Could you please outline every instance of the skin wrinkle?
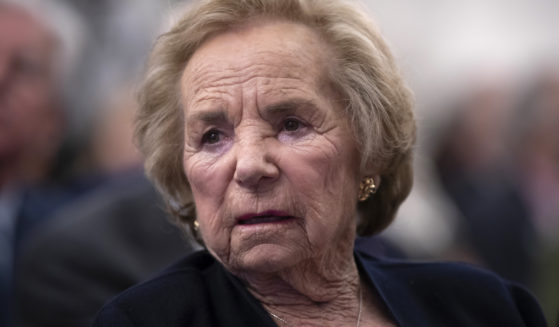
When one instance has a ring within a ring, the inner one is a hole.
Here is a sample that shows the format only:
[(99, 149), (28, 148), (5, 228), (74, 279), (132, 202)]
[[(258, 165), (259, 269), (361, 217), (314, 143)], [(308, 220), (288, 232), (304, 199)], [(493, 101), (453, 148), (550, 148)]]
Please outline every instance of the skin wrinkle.
[[(224, 90), (221, 88), (228, 86), (235, 86), (234, 84), (230, 85), (211, 85), (200, 88), (195, 94), (192, 98), (187, 104), (186, 108), (191, 108), (195, 107), (200, 103), (204, 103), (210, 100), (214, 99), (219, 103), (223, 102), (224, 98), (223, 96), (218, 96), (224, 94), (231, 95), (232, 92), (229, 90)], [(287, 80), (297, 82), (299, 79), (287, 78), (282, 78), (285, 80), (281, 84), (282, 90), (277, 90), (271, 87), (267, 88), (267, 92), (279, 92), (284, 93), (291, 90), (298, 91), (302, 91), (296, 86), (285, 85)], [(247, 84), (261, 82), (262, 80), (265, 82), (268, 78), (264, 76), (253, 76), (241, 84)], [(185, 98), (190, 98), (190, 92), (185, 94)], [(244, 74), (246, 73), (242, 70), (238, 71)], [(272, 83), (270, 83), (263, 83), (264, 86)], [(189, 81), (189, 83), (196, 83), (193, 81)]]
[[(291, 62), (288, 60), (279, 65), (265, 64), (254, 64), (250, 62), (245, 66), (230, 68), (223, 68), (219, 71), (206, 73), (207, 70), (216, 64), (204, 64), (188, 72), (189, 76), (196, 76), (191, 81), (189, 85), (195, 85), (192, 90), (192, 94), (200, 94), (200, 91), (205, 89), (209, 92), (215, 89), (233, 85), (237, 85), (249, 83), (253, 79), (266, 78), (266, 76), (259, 75), (258, 72), (266, 70), (276, 73), (280, 73), (280, 75), (273, 77), (277, 80), (297, 80), (305, 74), (299, 73), (298, 69), (294, 70), (295, 74), (291, 72), (284, 74), (286, 67), (299, 68), (299, 64), (295, 62)], [(257, 61), (262, 58), (266, 58), (272, 55), (278, 55), (277, 53), (265, 52), (256, 56)], [(242, 70), (244, 74), (239, 76), (237, 72)], [(286, 54), (279, 53), (280, 55), (285, 57)], [(203, 49), (203, 45), (202, 47), (197, 52)], [(310, 74), (315, 73), (311, 71)]]
[[(318, 325), (354, 324), (358, 309), (359, 277), (353, 257), (353, 243), (356, 225), (355, 217), (359, 179), (359, 154), (343, 109), (331, 89), (324, 87), (323, 73), (328, 67), (323, 44), (315, 42), (315, 33), (306, 27), (289, 23), (263, 24), (256, 29), (218, 35), (198, 49), (186, 67), (181, 80), (185, 119), (184, 169), (192, 189), (202, 236), (208, 249), (226, 268), (245, 282), (249, 290), (270, 310), (280, 313), (294, 325), (314, 319)], [(247, 213), (257, 213), (271, 209), (284, 211), (295, 219), (279, 224), (237, 225), (236, 218)], [(223, 137), (214, 144), (197, 144), (199, 138), (212, 127), (218, 129)], [(302, 123), (295, 132), (282, 129), (285, 117), (297, 117)], [(266, 51), (252, 51), (256, 46)], [(284, 44), (286, 34), (291, 38)]]
[[(193, 89), (193, 94), (197, 94), (202, 90), (206, 88), (216, 88), (249, 83), (252, 79), (265, 78), (267, 77), (257, 73), (263, 70), (267, 70), (281, 72), (287, 67), (298, 67), (297, 63), (287, 62), (281, 65), (268, 65), (264, 64), (256, 65), (251, 65), (248, 67), (222, 68), (220, 72), (211, 72), (204, 75), (204, 69), (197, 69), (191, 72), (192, 75), (199, 74), (198, 78), (192, 80), (191, 83), (201, 83)], [(304, 75), (299, 73), (295, 74), (287, 74), (273, 77), (281, 82), (282, 79), (289, 80), (298, 80)], [(237, 71), (243, 71), (246, 75), (238, 76)], [(227, 73), (224, 77), (220, 75)], [(213, 66), (208, 65), (209, 69)]]
[[(200, 112), (196, 112), (189, 114), (186, 134), (189, 136), (190, 144), (193, 143), (192, 139), (197, 137), (199, 138), (201, 133), (196, 129), (196, 124), (203, 124), (199, 121), (201, 120), (210, 125), (213, 120), (220, 121), (226, 121), (227, 114), (221, 109), (214, 111), (204, 111), (203, 108)], [(332, 130), (337, 127), (336, 125), (324, 126), (324, 122), (327, 117), (324, 115), (319, 115), (317, 108), (317, 105), (310, 103), (314, 110), (306, 110), (304, 109), (294, 110), (295, 114), (302, 111), (306, 111), (303, 116), (303, 118), (310, 117), (305, 120), (306, 122), (313, 126), (318, 134), (324, 134)], [(268, 111), (273, 109), (275, 105), (272, 105), (260, 112), (260, 118), (268, 119)], [(283, 93), (291, 89), (299, 90), (298, 88), (283, 88), (286, 89), (278, 92)], [(273, 90), (262, 93), (269, 94), (277, 91)], [(293, 100), (297, 102), (302, 100)], [(234, 127), (238, 127), (236, 123)], [(193, 107), (192, 104), (189, 108)]]

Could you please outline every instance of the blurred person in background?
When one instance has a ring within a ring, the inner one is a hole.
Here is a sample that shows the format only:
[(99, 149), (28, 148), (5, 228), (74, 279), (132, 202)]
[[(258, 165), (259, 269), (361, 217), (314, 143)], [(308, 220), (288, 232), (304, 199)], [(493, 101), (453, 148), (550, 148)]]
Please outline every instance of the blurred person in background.
[[(70, 13), (61, 7), (48, 5), (44, 2), (37, 7), (29, 5), (24, 1), (0, 1), (0, 325), (6, 325), (8, 317), (8, 299), (10, 294), (14, 245), (18, 216), (24, 201), (25, 190), (49, 182), (57, 171), (63, 170), (59, 158), (64, 136), (66, 116), (62, 94), (65, 82), (80, 46), (80, 29), (72, 18)], [(64, 26), (60, 25), (59, 21), (64, 21)]]
[(60, 327), (88, 327), (94, 315), (107, 300), (129, 287), (146, 279), (192, 250), (192, 246), (177, 228), (169, 223), (163, 210), (164, 206), (151, 185), (144, 177), (130, 138), (132, 121), (130, 114), (136, 106), (129, 92), (118, 89), (115, 95), (118, 99), (110, 100), (109, 107), (96, 126), (92, 141), (94, 151), (91, 156), (103, 171), (111, 175), (94, 190), (57, 209), (45, 224), (30, 235), (18, 255), (15, 280), (15, 326)]
[(513, 177), (538, 237), (537, 251), (533, 251), (537, 260), (535, 278), (531, 285), (541, 300), (542, 306), (549, 320), (555, 320), (559, 323), (559, 145), (559, 67), (550, 65), (537, 74), (523, 95), (509, 132), (512, 152), (507, 156), (513, 166)]
[(1, 103), (0, 118), (0, 185), (4, 188), (12, 184), (33, 184), (45, 178), (51, 168), (62, 137), (61, 133), (64, 119), (56, 89), (57, 69), (55, 59), (58, 54), (58, 41), (50, 29), (22, 8), (11, 4), (0, 3), (1, 26), (0, 31), (1, 60), (0, 73), (0, 99)]
[(434, 158), (442, 184), (462, 214), (466, 248), (472, 251), (470, 261), (491, 269), (530, 288), (539, 296), (549, 322), (557, 321), (559, 310), (559, 298), (557, 291), (559, 283), (559, 149), (559, 73), (555, 68), (547, 68), (535, 78), (527, 78), (521, 83), (511, 78), (480, 78), (473, 83), (470, 91), (457, 98), (449, 107), (454, 113), (440, 137)]
[(510, 131), (512, 150), (509, 158), (513, 160), (518, 187), (527, 203), (530, 215), (542, 242), (550, 245), (559, 242), (559, 69), (551, 67), (539, 75), (524, 94)]
[(439, 138), (439, 143), (434, 156), (437, 170), (443, 186), (461, 214), (465, 245), (472, 251), (471, 260), (489, 268), (508, 278), (526, 285), (532, 285), (535, 256), (536, 235), (526, 206), (513, 177), (511, 163), (506, 160), (505, 155), (508, 151), (508, 131), (516, 99), (513, 87), (504, 76), (479, 74), (472, 84), (472, 88), (449, 105), (453, 115)]
[[(89, 18), (88, 24), (94, 27), (97, 49), (89, 54), (87, 62), (81, 67), (79, 76), (85, 76), (88, 80), (74, 87), (76, 105), (80, 105), (80, 101), (89, 101), (91, 130), (88, 134), (87, 150), (81, 160), (85, 163), (76, 179), (97, 179), (97, 187), (61, 205), (42, 221), (41, 226), (29, 232), (17, 254), (15, 286), (15, 322), (17, 326), (89, 326), (91, 318), (108, 299), (125, 289), (145, 279), (192, 250), (192, 246), (184, 235), (167, 221), (162, 204), (152, 187), (143, 176), (140, 157), (132, 142), (132, 118), (137, 106), (133, 90), (133, 85), (163, 16), (165, 5), (150, 1), (123, 2), (91, 4), (86, 8), (78, 6)], [(90, 10), (98, 14), (91, 16)]]

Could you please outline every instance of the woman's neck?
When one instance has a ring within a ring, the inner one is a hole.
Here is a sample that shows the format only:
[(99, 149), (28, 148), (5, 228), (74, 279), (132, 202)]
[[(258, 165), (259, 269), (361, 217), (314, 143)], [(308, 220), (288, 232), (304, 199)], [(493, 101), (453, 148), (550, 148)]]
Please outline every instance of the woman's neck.
[(260, 274), (256, 273), (248, 273), (240, 276), (245, 282), (249, 290), (263, 305), (268, 311), (288, 321), (290, 325), (298, 325), (298, 322), (316, 320), (330, 319), (351, 321), (355, 321), (358, 313), (360, 285), (358, 271), (353, 254), (353, 244), (343, 248), (331, 249), (320, 256), (301, 262), (297, 265), (275, 273)]

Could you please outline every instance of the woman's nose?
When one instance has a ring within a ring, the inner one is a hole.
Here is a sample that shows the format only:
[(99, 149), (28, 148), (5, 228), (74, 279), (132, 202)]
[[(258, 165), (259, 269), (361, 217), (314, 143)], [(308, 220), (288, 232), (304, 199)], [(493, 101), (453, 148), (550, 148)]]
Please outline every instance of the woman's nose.
[(236, 145), (236, 154), (237, 158), (234, 179), (242, 187), (254, 189), (262, 187), (270, 184), (278, 178), (279, 174), (279, 170), (276, 164), (273, 160), (271, 153), (272, 149), (268, 148), (263, 140), (254, 140), (256, 141), (242, 142)]

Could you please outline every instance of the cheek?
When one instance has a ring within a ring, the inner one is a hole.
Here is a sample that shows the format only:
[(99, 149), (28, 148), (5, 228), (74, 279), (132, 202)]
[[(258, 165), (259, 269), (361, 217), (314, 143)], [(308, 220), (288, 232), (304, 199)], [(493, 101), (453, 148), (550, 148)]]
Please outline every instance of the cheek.
[(207, 246), (211, 248), (223, 248), (228, 242), (228, 237), (226, 231), (228, 227), (224, 221), (227, 213), (222, 204), (226, 188), (229, 180), (230, 173), (223, 161), (210, 157), (206, 157), (196, 154), (193, 155), (185, 154), (184, 164), (184, 169), (192, 190), (196, 207), (197, 219), (199, 223), (203, 238)]
[(191, 186), (194, 196), (197, 197), (196, 202), (197, 207), (200, 204), (218, 203), (227, 185), (228, 177), (229, 173), (227, 169), (224, 169), (225, 165), (222, 160), (218, 156), (201, 153), (192, 153), (185, 151), (183, 162), (184, 172)]
[(291, 178), (292, 182), (316, 197), (321, 197), (324, 202), (328, 198), (332, 198), (336, 204), (340, 204), (340, 201), (345, 202), (355, 202), (358, 186), (358, 178), (357, 174), (358, 168), (355, 152), (351, 143), (333, 140), (323, 137), (320, 141), (303, 149), (296, 149), (293, 155), (289, 156), (292, 160), (286, 163), (287, 169), (291, 171), (293, 176)]
[(351, 144), (337, 142), (325, 138), (311, 146), (294, 150), (288, 157), (286, 161), (284, 171), (299, 199), (307, 210), (309, 238), (317, 240), (326, 239), (325, 235), (341, 232), (343, 226), (354, 226), (350, 223), (354, 218), (358, 190), (357, 161)]

